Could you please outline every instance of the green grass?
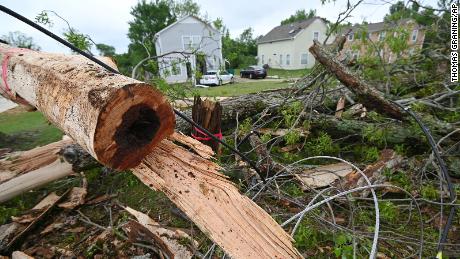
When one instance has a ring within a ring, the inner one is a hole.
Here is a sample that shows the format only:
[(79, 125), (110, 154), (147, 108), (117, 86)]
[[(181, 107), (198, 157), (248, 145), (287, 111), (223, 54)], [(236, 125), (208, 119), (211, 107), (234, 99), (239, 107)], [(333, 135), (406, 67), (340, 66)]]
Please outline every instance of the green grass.
[(62, 133), (59, 129), (49, 124), (44, 116), (39, 112), (22, 112), (19, 111), (15, 112), (8, 112), (0, 113), (0, 148), (11, 148), (14, 150), (27, 150), (37, 146), (44, 145), (61, 139)]
[[(286, 78), (284, 79), (293, 78), (299, 78), (304, 76), (310, 72), (310, 69), (305, 69), (289, 70), (283, 69), (269, 68), (268, 71), (268, 76), (278, 76), (281, 78)], [(238, 76), (239, 76), (240, 72), (241, 69), (235, 69), (235, 75)]]
[(228, 84), (221, 86), (205, 88), (199, 88), (193, 89), (201, 96), (214, 97), (237, 96), (245, 94), (254, 93), (266, 90), (274, 89), (287, 88), (289, 85), (285, 82), (277, 82), (261, 80), (256, 80), (249, 82), (245, 82), (232, 84)]

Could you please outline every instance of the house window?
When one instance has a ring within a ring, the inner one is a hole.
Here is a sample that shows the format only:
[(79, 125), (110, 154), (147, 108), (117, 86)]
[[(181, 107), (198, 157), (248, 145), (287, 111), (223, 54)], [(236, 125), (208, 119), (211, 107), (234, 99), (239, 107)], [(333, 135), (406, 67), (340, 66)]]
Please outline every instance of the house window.
[(416, 42), (418, 34), (418, 30), (414, 30), (413, 29), (411, 38), (413, 42)]
[(263, 65), (265, 63), (264, 59), (264, 55), (262, 55), (261, 58), (261, 64)]
[(308, 64), (308, 54), (306, 53), (302, 54), (301, 55), (301, 64), (303, 65)]
[(383, 41), (385, 37), (386, 33), (387, 32), (384, 31), (380, 32), (379, 37), (379, 41)]
[(318, 41), (319, 39), (319, 32), (314, 32), (313, 39)]
[(201, 36), (197, 35), (193, 35), (191, 36), (183, 36), (183, 46), (184, 50), (195, 50), (199, 48), (201, 40)]
[(354, 37), (354, 33), (350, 33), (349, 35), (348, 33), (348, 39), (349, 41), (353, 41)]
[(181, 67), (178, 61), (177, 60), (173, 60), (172, 62), (171, 69), (171, 74), (176, 76), (177, 75), (181, 75)]
[(287, 54), (286, 57), (286, 65), (290, 65), (290, 54)]
[(357, 51), (353, 53), (353, 57), (354, 59), (358, 59), (359, 57), (359, 51)]
[(283, 56), (281, 53), (279, 56), (279, 64), (282, 65), (283, 63)]

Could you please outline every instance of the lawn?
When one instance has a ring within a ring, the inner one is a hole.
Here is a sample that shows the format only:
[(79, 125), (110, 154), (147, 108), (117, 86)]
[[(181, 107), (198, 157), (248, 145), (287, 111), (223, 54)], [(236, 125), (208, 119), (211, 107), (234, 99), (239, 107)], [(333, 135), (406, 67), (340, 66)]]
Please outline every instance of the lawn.
[(285, 88), (289, 87), (289, 84), (286, 82), (277, 81), (259, 80), (254, 80), (249, 82), (243, 82), (231, 84), (225, 84), (227, 85), (205, 88), (198, 88), (194, 89), (199, 96), (216, 97), (220, 97), (237, 96), (245, 94), (254, 93), (266, 90)]
[[(292, 78), (299, 78), (304, 76), (310, 72), (310, 69), (287, 70), (283, 69), (269, 68), (268, 71), (268, 76), (278, 76), (281, 78), (287, 78), (285, 79)], [(238, 77), (241, 69), (235, 69), (235, 75)]]
[(14, 150), (26, 150), (52, 142), (59, 140), (62, 136), (62, 132), (55, 127), (49, 124), (44, 116), (39, 112), (26, 112), (18, 107), (6, 112), (0, 113), (0, 148), (11, 148)]

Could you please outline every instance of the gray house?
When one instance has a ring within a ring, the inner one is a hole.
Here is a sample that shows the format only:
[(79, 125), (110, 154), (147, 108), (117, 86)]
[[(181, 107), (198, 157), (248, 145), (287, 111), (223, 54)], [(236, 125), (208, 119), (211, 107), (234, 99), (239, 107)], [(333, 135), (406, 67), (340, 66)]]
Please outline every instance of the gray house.
[(223, 64), (222, 51), (221, 33), (209, 24), (199, 18), (192, 15), (189, 15), (182, 18), (155, 34), (154, 41), (157, 55), (161, 57), (158, 59), (160, 74), (169, 83), (174, 83), (185, 82), (189, 80), (195, 81), (195, 72), (199, 71), (204, 74), (207, 70), (219, 69)]

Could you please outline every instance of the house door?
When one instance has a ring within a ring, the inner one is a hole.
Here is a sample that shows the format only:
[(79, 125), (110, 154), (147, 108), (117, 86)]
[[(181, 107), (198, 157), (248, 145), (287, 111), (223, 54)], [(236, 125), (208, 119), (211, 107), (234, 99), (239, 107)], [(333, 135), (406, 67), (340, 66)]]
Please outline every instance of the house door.
[(186, 62), (186, 68), (187, 74), (187, 78), (190, 79), (192, 78), (192, 69), (191, 64), (190, 62)]
[(207, 69), (205, 55), (200, 54), (196, 56), (197, 67), (198, 71), (202, 74), (205, 74), (207, 71)]

